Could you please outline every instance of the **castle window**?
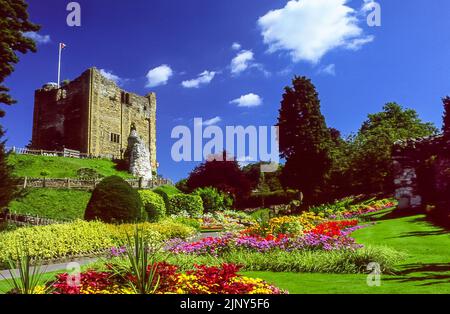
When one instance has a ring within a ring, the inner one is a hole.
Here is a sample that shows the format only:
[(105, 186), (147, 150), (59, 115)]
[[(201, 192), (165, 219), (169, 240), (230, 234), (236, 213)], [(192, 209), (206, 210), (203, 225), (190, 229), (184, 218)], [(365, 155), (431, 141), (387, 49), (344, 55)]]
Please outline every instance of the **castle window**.
[(120, 135), (118, 134), (112, 133), (111, 132), (110, 137), (111, 142), (118, 143), (120, 143)]
[(144, 106), (144, 111), (147, 111), (147, 106)]
[(124, 104), (130, 105), (130, 94), (122, 91), (121, 94), (121, 103)]

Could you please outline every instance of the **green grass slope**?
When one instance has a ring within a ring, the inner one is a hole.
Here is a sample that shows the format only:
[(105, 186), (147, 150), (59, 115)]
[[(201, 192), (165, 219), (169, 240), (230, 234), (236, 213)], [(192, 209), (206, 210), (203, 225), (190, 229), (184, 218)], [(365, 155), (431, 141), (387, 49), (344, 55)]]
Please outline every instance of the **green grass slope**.
[(423, 215), (395, 218), (388, 213), (371, 217), (377, 221), (376, 225), (359, 230), (353, 234), (358, 243), (389, 246), (407, 254), (407, 258), (398, 265), (398, 272), (394, 275), (381, 275), (381, 286), (371, 287), (367, 285), (367, 275), (327, 274), (322, 274), (258, 272), (244, 272), (248, 276), (262, 278), (294, 294), (325, 293), (342, 293), (346, 294), (359, 293), (367, 294), (374, 293), (405, 294), (430, 293), (450, 293), (450, 234), (446, 231), (433, 225), (426, 221)]
[(54, 189), (26, 189), (23, 196), (11, 202), (9, 206), (11, 212), (21, 214), (28, 214), (35, 215), (42, 217), (60, 220), (71, 219), (83, 219), (85, 210), (88, 202), (91, 196), (91, 193), (87, 191)]
[(77, 171), (81, 168), (88, 168), (96, 170), (100, 175), (107, 176), (116, 175), (125, 178), (132, 178), (132, 175), (125, 171), (120, 171), (116, 169), (116, 165), (113, 161), (105, 159), (83, 159), (59, 157), (52, 157), (27, 155), (11, 154), (8, 158), (8, 163), (14, 167), (14, 174), (19, 177), (41, 177), (41, 172), (44, 170), (49, 173), (48, 178), (77, 178)]

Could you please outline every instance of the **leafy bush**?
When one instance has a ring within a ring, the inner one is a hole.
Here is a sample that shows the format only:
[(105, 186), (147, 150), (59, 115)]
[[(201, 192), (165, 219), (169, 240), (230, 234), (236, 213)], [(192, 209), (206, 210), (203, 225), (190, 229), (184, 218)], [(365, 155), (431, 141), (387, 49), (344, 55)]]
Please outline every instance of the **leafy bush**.
[(165, 186), (160, 186), (152, 191), (160, 195), (163, 199), (165, 203), (166, 210), (168, 210), (170, 205), (169, 202), (169, 196), (175, 195), (177, 194), (181, 194), (182, 192), (175, 187), (170, 185), (163, 185)]
[(185, 211), (192, 216), (197, 216), (202, 214), (204, 209), (203, 208), (203, 202), (201, 197), (197, 195), (176, 194), (169, 197), (169, 206), (167, 210), (169, 214), (176, 214), (180, 212)]
[(157, 232), (161, 235), (163, 239), (167, 239), (178, 238), (185, 239), (194, 235), (197, 231), (193, 227), (176, 221), (171, 219), (166, 219), (156, 223), (148, 224), (152, 230)]
[(86, 209), (85, 216), (85, 220), (94, 220), (99, 219), (105, 222), (133, 222), (141, 220), (146, 216), (142, 210), (142, 203), (138, 192), (134, 189), (125, 181), (121, 178), (116, 176), (112, 176), (104, 179), (100, 182), (94, 190), (91, 198)]
[(228, 195), (212, 187), (206, 187), (204, 188), (199, 188), (195, 190), (192, 194), (197, 195), (201, 197), (203, 202), (204, 211), (207, 212), (223, 211), (231, 208), (233, 203), (233, 199)]
[(164, 200), (160, 195), (154, 192), (146, 190), (140, 190), (139, 193), (145, 210), (148, 216), (148, 220), (154, 222), (158, 221), (163, 218), (166, 214), (166, 209), (165, 205)]
[[(100, 253), (110, 249), (112, 247), (120, 247), (127, 243), (127, 234), (132, 235), (136, 227), (136, 224), (127, 224), (117, 225), (107, 224), (97, 221), (88, 222), (86, 221), (78, 220), (72, 223), (20, 228), (13, 231), (4, 232), (0, 233), (0, 265), (4, 265), (10, 259), (18, 259), (17, 247), (26, 247), (31, 258), (48, 260), (76, 256), (83, 256)], [(155, 243), (172, 238), (181, 238), (185, 239), (195, 234), (195, 230), (185, 225), (170, 220), (159, 223), (143, 223), (137, 225), (144, 235), (147, 241)]]

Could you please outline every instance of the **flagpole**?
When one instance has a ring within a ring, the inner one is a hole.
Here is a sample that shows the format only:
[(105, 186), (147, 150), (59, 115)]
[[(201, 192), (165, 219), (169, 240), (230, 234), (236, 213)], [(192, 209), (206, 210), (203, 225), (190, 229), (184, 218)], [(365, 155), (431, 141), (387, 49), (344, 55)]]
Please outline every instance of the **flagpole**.
[(62, 52), (61, 46), (62, 46), (60, 42), (59, 44), (59, 48), (58, 65), (58, 89), (60, 86), (60, 79), (61, 63), (61, 50)]

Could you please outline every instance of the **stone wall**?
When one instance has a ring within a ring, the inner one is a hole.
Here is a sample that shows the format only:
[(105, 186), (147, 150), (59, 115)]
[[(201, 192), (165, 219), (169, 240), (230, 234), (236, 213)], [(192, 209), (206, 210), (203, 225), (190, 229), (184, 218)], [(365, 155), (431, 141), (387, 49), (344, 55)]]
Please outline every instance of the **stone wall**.
[(450, 156), (449, 152), (450, 144), (450, 139), (443, 135), (429, 137), (397, 142), (394, 146), (393, 154), (393, 158), (395, 177), (395, 196), (399, 201), (399, 207), (404, 208), (410, 207), (415, 208), (431, 203), (435, 204), (446, 200), (448, 197), (450, 173)]
[(106, 78), (95, 68), (87, 69), (79, 78), (59, 88), (48, 85), (36, 91), (35, 102), (32, 145), (33, 149), (60, 150), (64, 148), (77, 150), (90, 155), (103, 157), (122, 158), (127, 146), (127, 141), (131, 125), (134, 124), (138, 133), (149, 149), (152, 168), (157, 169), (156, 150), (156, 95), (151, 93), (144, 97), (124, 91), (114, 82)]
[(33, 148), (38, 149), (62, 151), (65, 147), (83, 152), (87, 152), (88, 124), (88, 108), (89, 78), (86, 72), (80, 77), (59, 89), (53, 85), (44, 85), (43, 88), (36, 90), (34, 110), (32, 144)]

